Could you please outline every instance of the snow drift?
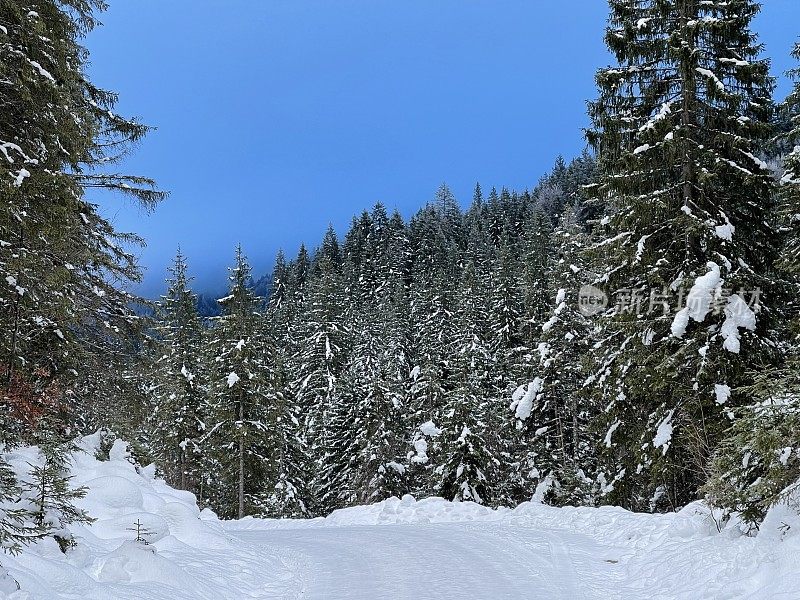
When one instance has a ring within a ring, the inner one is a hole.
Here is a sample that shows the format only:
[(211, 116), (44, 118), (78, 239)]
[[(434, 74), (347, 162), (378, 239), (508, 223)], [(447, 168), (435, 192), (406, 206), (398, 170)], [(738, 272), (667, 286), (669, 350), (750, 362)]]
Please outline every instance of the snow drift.
[[(553, 508), (529, 502), (514, 509), (492, 509), (471, 503), (455, 503), (439, 499), (393, 498), (374, 505), (340, 510), (323, 519), (288, 521), (252, 519), (223, 523), (210, 510), (199, 511), (191, 494), (174, 490), (156, 477), (154, 467), (140, 468), (131, 463), (125, 443), (116, 441), (106, 461), (95, 458), (100, 435), (85, 437), (74, 462), (75, 484), (88, 487), (88, 495), (78, 503), (97, 521), (70, 527), (79, 545), (64, 556), (53, 539), (38, 542), (16, 557), (2, 556), (2, 564), (11, 576), (0, 580), (0, 597), (16, 600), (126, 599), (359, 598), (427, 599), (462, 597), (495, 599), (564, 598), (800, 598), (800, 516), (792, 503), (772, 509), (757, 537), (744, 536), (735, 520), (721, 527), (715, 514), (700, 502), (669, 515), (634, 514), (618, 508)], [(17, 472), (25, 474), (37, 450), (26, 447), (5, 455)], [(148, 544), (135, 541), (138, 533)]]

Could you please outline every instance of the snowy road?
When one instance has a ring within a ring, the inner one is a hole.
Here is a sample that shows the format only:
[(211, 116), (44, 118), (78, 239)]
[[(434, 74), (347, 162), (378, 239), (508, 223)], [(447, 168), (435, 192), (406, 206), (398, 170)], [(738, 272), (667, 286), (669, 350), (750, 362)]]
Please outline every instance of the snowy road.
[(621, 597), (616, 561), (620, 558), (612, 549), (602, 547), (589, 537), (562, 531), (557, 533), (500, 523), (446, 523), (290, 529), (236, 532), (235, 536), (247, 547), (262, 546), (268, 555), (280, 554), (285, 564), (297, 577), (297, 590), (290, 597), (314, 600), (437, 600), (441, 599), (508, 600), (559, 599), (570, 600)]
[[(93, 523), (72, 525), (77, 546), (65, 556), (52, 539), (35, 543), (18, 556), (0, 555), (9, 595), (0, 587), (0, 600), (714, 600), (795, 600), (800, 597), (800, 517), (793, 506), (775, 507), (756, 536), (743, 536), (734, 524), (719, 530), (719, 520), (700, 502), (677, 513), (661, 515), (638, 514), (612, 507), (558, 509), (530, 502), (513, 509), (492, 509), (472, 503), (456, 503), (437, 498), (392, 498), (372, 505), (341, 509), (323, 519), (222, 521), (208, 510), (200, 511), (192, 494), (172, 489), (155, 476), (155, 468), (138, 469), (128, 460), (127, 445), (117, 439), (106, 462), (95, 458), (100, 435), (84, 438), (86, 452), (75, 454), (75, 484), (89, 489), (78, 505), (96, 519)], [(32, 448), (19, 448), (4, 456), (20, 474), (36, 459)], [(151, 538), (147, 546), (132, 540), (131, 525), (141, 522)]]

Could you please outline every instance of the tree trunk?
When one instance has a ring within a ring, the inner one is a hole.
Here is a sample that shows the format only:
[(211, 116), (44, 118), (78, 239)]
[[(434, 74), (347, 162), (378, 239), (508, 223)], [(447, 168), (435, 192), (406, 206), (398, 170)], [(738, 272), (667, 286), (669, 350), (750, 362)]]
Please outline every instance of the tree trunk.
[[(8, 361), (6, 378), (7, 382), (7, 388), (10, 388), (13, 381), (14, 366), (15, 364), (19, 339), (21, 300), (19, 293), (15, 293), (14, 298), (14, 322), (12, 332), (10, 348), (10, 353)], [(19, 256), (22, 257), (24, 250), (24, 233), (21, 227), (18, 234), (19, 250)], [(20, 283), (22, 268), (20, 267), (16, 274), (17, 285), (21, 285)]]
[(14, 366), (16, 358), (19, 332), (20, 308), (19, 295), (17, 294), (15, 299), (14, 312), (14, 323), (12, 331), (10, 350), (10, 354), (8, 359), (6, 379), (6, 384), (7, 388), (10, 388), (13, 381)]
[(244, 414), (244, 402), (240, 399), (238, 415), (239, 421), (239, 461), (238, 484), (238, 518), (241, 519), (244, 517), (244, 475), (245, 465)]
[(577, 400), (575, 396), (575, 391), (571, 394), (571, 398), (572, 424), (572, 433), (573, 431), (572, 439), (572, 454), (573, 466), (578, 465), (578, 449), (579, 445), (577, 404)]
[[(682, 138), (693, 134), (692, 128), (695, 124), (694, 115), (697, 87), (694, 54), (690, 53), (684, 55), (681, 61), (680, 71), (682, 91), (682, 113), (681, 118)], [(684, 144), (682, 162), (682, 193), (684, 205), (691, 208), (694, 198), (694, 189), (693, 185), (694, 171), (693, 157), (688, 144)], [(693, 0), (685, 0), (681, 4), (681, 18), (684, 41), (692, 48), (695, 43), (689, 44), (688, 38), (690, 34), (689, 22), (696, 20), (697, 11)]]
[[(187, 479), (187, 468), (186, 451), (185, 447), (181, 448), (180, 463), (180, 490), (188, 490)], [(186, 445), (186, 441), (184, 439), (184, 447)]]

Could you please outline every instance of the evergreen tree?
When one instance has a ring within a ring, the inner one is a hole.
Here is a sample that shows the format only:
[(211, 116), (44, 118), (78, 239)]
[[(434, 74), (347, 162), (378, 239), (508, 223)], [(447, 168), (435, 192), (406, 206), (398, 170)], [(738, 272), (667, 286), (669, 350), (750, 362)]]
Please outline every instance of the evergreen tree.
[(348, 429), (354, 443), (347, 467), (348, 475), (346, 489), (353, 489), (350, 501), (360, 504), (369, 503), (404, 494), (407, 490), (405, 479), (406, 468), (403, 464), (403, 437), (405, 424), (403, 410), (402, 380), (406, 367), (402, 353), (397, 353), (398, 348), (390, 342), (384, 349), (379, 331), (383, 330), (383, 323), (376, 323), (371, 329), (361, 330), (346, 375), (351, 420)]
[(309, 487), (312, 459), (309, 455), (302, 419), (302, 412), (289, 388), (290, 371), (291, 327), (296, 311), (293, 301), (291, 269), (286, 263), (283, 253), (279, 252), (273, 272), (269, 300), (267, 304), (262, 334), (267, 354), (264, 358), (271, 367), (267, 390), (267, 404), (275, 406), (275, 429), (274, 434), (276, 439), (274, 489), (265, 507), (266, 516), (295, 518), (307, 516), (313, 505)]
[[(800, 66), (789, 73), (795, 80), (795, 87), (784, 104), (784, 111), (791, 125), (791, 129), (788, 139), (789, 144), (793, 149), (784, 160), (784, 172), (781, 182), (782, 197), (783, 201), (782, 212), (786, 216), (788, 232), (788, 243), (783, 253), (782, 265), (785, 269), (800, 273)], [(800, 42), (795, 45), (792, 56), (800, 62)]]
[(215, 357), (211, 387), (211, 405), (213, 426), (207, 437), (213, 449), (212, 470), (206, 474), (212, 496), (223, 515), (241, 518), (245, 515), (262, 511), (271, 491), (269, 476), (275, 472), (273, 466), (274, 441), (269, 434), (274, 431), (272, 407), (267, 406), (265, 398), (267, 370), (258, 334), (259, 300), (250, 289), (251, 269), (240, 247), (237, 247), (235, 265), (231, 268), (229, 295), (219, 301), (223, 307), (223, 314), (216, 321), (211, 342)]
[(750, 526), (757, 528), (771, 507), (790, 498), (800, 477), (800, 440), (798, 436), (800, 425), (800, 354), (795, 336), (794, 346), (785, 365), (768, 369), (757, 377), (754, 385), (749, 389), (756, 402), (739, 410), (738, 417), (716, 450), (709, 480), (704, 489), (711, 504), (726, 511), (736, 513)]
[(266, 405), (272, 407), (271, 430), (272, 445), (274, 449), (271, 462), (272, 467), (271, 482), (263, 496), (259, 513), (266, 517), (295, 518), (308, 517), (313, 504), (309, 487), (311, 463), (302, 425), (299, 417), (300, 412), (293, 399), (286, 394), (287, 373), (283, 355), (274, 345), (270, 345), (265, 359), (270, 366), (264, 401)]
[(521, 288), (524, 293), (521, 325), (523, 338), (529, 348), (535, 347), (539, 337), (539, 329), (545, 318), (551, 302), (547, 294), (548, 286), (547, 277), (552, 250), (551, 246), (550, 229), (547, 217), (543, 211), (536, 207), (531, 214), (527, 221), (524, 237), (524, 246), (523, 269), (521, 279)]
[(41, 462), (31, 465), (30, 474), (31, 481), (23, 486), (24, 493), (33, 507), (31, 517), (35, 524), (40, 535), (54, 537), (63, 553), (77, 544), (67, 526), (74, 523), (88, 523), (93, 520), (82, 510), (75, 506), (74, 501), (84, 497), (86, 493), (86, 488), (72, 488), (70, 484), (72, 477), (70, 473), (71, 454), (79, 450), (68, 436), (56, 432), (43, 426), (47, 423), (42, 421), (37, 441)]
[[(340, 401), (337, 384), (344, 363), (347, 333), (343, 318), (345, 297), (338, 246), (333, 230), (329, 230), (327, 240), (315, 255), (314, 276), (306, 277), (298, 312), (290, 327), (291, 355), (287, 361), (292, 375), (288, 382), (290, 396), (297, 407), (303, 428), (303, 439), (315, 461), (310, 467), (313, 477), (310, 485), (314, 512), (326, 512), (338, 507), (335, 501), (336, 487), (333, 481), (340, 476), (338, 454), (332, 446), (335, 442), (331, 428), (332, 409)], [(302, 280), (300, 273), (304, 261), (302, 251), (295, 264), (295, 285)]]
[(21, 497), (22, 490), (15, 474), (11, 467), (0, 456), (0, 547), (5, 553), (15, 554), (21, 551), (24, 546), (37, 536), (38, 532), (29, 525), (30, 513), (22, 508), (13, 507)]
[[(756, 373), (755, 384), (746, 390), (752, 399), (750, 405), (740, 410), (738, 418), (715, 453), (711, 479), (705, 487), (710, 502), (720, 508), (740, 514), (744, 521), (754, 527), (758, 526), (770, 507), (789, 499), (800, 476), (800, 440), (797, 433), (800, 426), (800, 324), (796, 316), (785, 328), (786, 361), (781, 364), (774, 364)], [(776, 273), (792, 287), (789, 313), (797, 314), (798, 277), (800, 269), (800, 147), (796, 146), (800, 139), (800, 71), (794, 70), (789, 74), (796, 79), (795, 88), (784, 103), (783, 112), (791, 126), (786, 141), (792, 150), (784, 160), (784, 173), (780, 182), (781, 213), (785, 218), (786, 243), (779, 264), (782, 272)], [(795, 46), (793, 56), (800, 60), (800, 44)]]
[[(774, 307), (753, 302), (753, 293), (760, 288), (766, 296), (775, 255), (775, 229), (766, 217), (773, 211), (773, 184), (769, 171), (756, 154), (770, 132), (772, 82), (750, 26), (760, 7), (750, 0), (677, 2), (610, 0), (611, 17), (605, 41), (620, 64), (598, 72), (599, 99), (589, 105), (593, 127), (587, 137), (599, 155), (600, 183), (594, 195), (609, 204), (606, 237), (596, 250), (607, 266), (601, 278), (618, 306), (603, 323), (603, 336), (594, 353), (599, 366), (594, 382), (595, 402), (604, 407), (607, 444), (600, 444), (608, 479), (607, 500), (635, 508), (675, 508), (693, 499), (705, 478), (709, 459), (729, 421), (728, 415), (743, 399), (739, 390), (749, 383), (748, 370), (770, 362), (775, 340), (770, 339), (770, 321), (776, 317)], [(715, 392), (719, 385), (734, 392), (722, 402)], [(644, 312), (636, 298), (644, 295)], [(687, 306), (679, 301), (682, 292)]]
[(355, 443), (348, 467), (351, 472), (356, 501), (373, 501), (404, 494), (408, 489), (407, 470), (403, 462), (405, 429), (409, 411), (407, 377), (409, 370), (409, 341), (407, 323), (407, 298), (406, 279), (407, 242), (397, 215), (389, 219), (382, 205), (377, 205), (371, 216), (372, 227), (368, 236), (353, 303), (354, 311), (347, 316), (353, 333), (353, 349), (346, 372), (352, 411), (351, 437)]
[[(141, 277), (133, 255), (122, 248), (138, 239), (120, 233), (84, 197), (89, 188), (101, 188), (128, 194), (149, 208), (164, 196), (147, 179), (108, 173), (107, 168), (122, 157), (128, 147), (146, 135), (148, 127), (115, 114), (116, 95), (93, 86), (85, 71), (89, 55), (79, 42), (97, 24), (95, 13), (106, 7), (101, 1), (72, 1), (32, 0), (26, 3), (3, 2), (0, 6), (4, 55), (0, 65), (0, 79), (4, 81), (0, 134), (0, 195), (4, 200), (0, 209), (0, 262), (4, 284), (0, 289), (0, 327), (6, 332), (1, 341), (3, 403), (39, 403), (43, 389), (62, 389), (62, 403), (95, 356), (104, 354), (113, 339), (127, 335), (138, 322), (130, 307), (133, 300), (120, 285)], [(31, 390), (29, 398), (19, 398), (19, 390)]]
[(484, 201), (482, 189), (478, 182), (474, 191), (472, 203), (464, 216), (464, 222), (466, 230), (471, 233), (476, 230), (480, 230), (486, 227), (485, 221), (486, 221), (488, 209)]
[[(490, 278), (490, 309), (489, 320), (493, 342), (493, 350), (500, 355), (509, 353), (522, 341), (520, 335), (520, 321), (523, 308), (520, 296), (517, 289), (517, 275), (519, 267), (509, 235), (505, 233), (502, 237), (498, 251), (491, 256), (488, 272), (483, 275)], [(501, 375), (507, 374), (508, 367), (504, 366)]]
[(201, 439), (205, 433), (205, 414), (207, 410), (207, 370), (203, 348), (205, 329), (197, 311), (197, 298), (188, 286), (191, 282), (185, 257), (178, 251), (170, 271), (169, 287), (156, 309), (159, 358), (156, 363), (156, 381), (153, 391), (154, 410), (152, 416), (152, 429), (158, 437), (155, 450), (169, 483), (177, 488), (198, 493), (204, 467)]
[(556, 504), (588, 504), (592, 502), (587, 470), (592, 466), (594, 450), (589, 427), (596, 413), (588, 404), (582, 387), (590, 374), (587, 356), (592, 344), (592, 326), (579, 303), (579, 292), (588, 279), (584, 255), (587, 245), (587, 237), (578, 223), (574, 208), (567, 207), (553, 235), (553, 243), (558, 249), (548, 273), (549, 291), (554, 300), (550, 317), (541, 327), (541, 342), (537, 348), (538, 364), (532, 367), (530, 375), (532, 381), (517, 391), (512, 406), (521, 438), (524, 455), (519, 463), (519, 477), (529, 495), (540, 485), (548, 489), (547, 499)]
[(562, 214), (568, 200), (567, 183), (567, 176), (568, 172), (566, 163), (562, 156), (558, 156), (552, 172), (539, 183), (534, 191), (537, 201), (537, 207), (554, 221)]
[(531, 351), (523, 342), (520, 325), (523, 307), (523, 298), (518, 289), (520, 262), (508, 233), (501, 239), (501, 244), (488, 266), (488, 274), (483, 274), (489, 281), (488, 340), (493, 362), (491, 377), (489, 397), (497, 409), (491, 417), (491, 422), (498, 440), (498, 457), (502, 463), (499, 488), (497, 492), (498, 503), (502, 505), (512, 505), (522, 497), (528, 498), (519, 489), (524, 486), (519, 477), (519, 456), (522, 452), (512, 430), (508, 426), (505, 409), (514, 388), (513, 382), (520, 376), (520, 363), (531, 362), (525, 358)]
[[(449, 358), (455, 332), (455, 325), (445, 297), (445, 285), (439, 276), (422, 272), (418, 281), (413, 282), (410, 292), (411, 301), (410, 312), (412, 326), (411, 335), (410, 379), (406, 403), (409, 426), (415, 428), (411, 441), (413, 445), (409, 459), (413, 465), (410, 475), (412, 493), (426, 496), (434, 494), (439, 477), (436, 471), (440, 465), (438, 458), (442, 455), (437, 447), (441, 441), (426, 435), (420, 428), (427, 423), (431, 424), (430, 430), (436, 430), (443, 426), (446, 395), (450, 389)], [(423, 273), (432, 278), (427, 280)]]
[(494, 455), (497, 445), (493, 429), (488, 419), (499, 412), (498, 407), (493, 405), (491, 393), (492, 354), (487, 341), (486, 326), (488, 291), (482, 287), (473, 262), (469, 262), (464, 271), (458, 297), (459, 310), (456, 320), (457, 328), (449, 360), (454, 385), (445, 398), (445, 436), (443, 442), (443, 463), (438, 488), (443, 496), (449, 499), (486, 503), (492, 501), (492, 492), (495, 484), (494, 475), (499, 462)]
[(71, 400), (64, 408), (68, 418), (57, 416), (55, 422), (61, 422), (62, 428), (68, 420), (76, 431), (93, 432), (99, 429), (108, 429), (136, 446), (137, 453), (145, 460), (155, 461), (155, 456), (151, 453), (152, 439), (147, 423), (152, 414), (152, 388), (154, 381), (154, 365), (159, 357), (154, 339), (146, 332), (152, 330), (149, 318), (140, 317), (140, 325), (123, 337), (105, 340), (102, 354), (100, 348), (84, 357), (84, 366), (71, 389)]
[[(3, 48), (0, 71), (3, 89), (0, 105), (0, 273), (0, 330), (0, 441), (5, 449), (21, 442), (35, 443), (34, 428), (53, 434), (93, 412), (86, 403), (86, 382), (92, 381), (91, 397), (113, 403), (115, 388), (121, 384), (121, 371), (107, 372), (109, 361), (118, 359), (117, 348), (136, 333), (138, 320), (131, 310), (133, 298), (123, 291), (124, 285), (141, 277), (133, 255), (122, 248), (138, 239), (118, 232), (85, 197), (87, 190), (97, 188), (121, 192), (150, 208), (163, 197), (148, 179), (109, 173), (107, 169), (148, 132), (148, 127), (115, 114), (116, 95), (95, 87), (87, 73), (88, 55), (80, 40), (97, 25), (96, 14), (106, 7), (100, 0), (31, 0), (27, 2), (0, 1), (0, 44)], [(26, 522), (30, 515), (13, 507), (23, 493), (11, 469), (0, 459), (0, 547), (13, 553), (37, 535)], [(48, 513), (62, 524), (72, 518), (64, 476), (51, 463), (42, 477), (51, 481), (48, 502), (55, 502)]]

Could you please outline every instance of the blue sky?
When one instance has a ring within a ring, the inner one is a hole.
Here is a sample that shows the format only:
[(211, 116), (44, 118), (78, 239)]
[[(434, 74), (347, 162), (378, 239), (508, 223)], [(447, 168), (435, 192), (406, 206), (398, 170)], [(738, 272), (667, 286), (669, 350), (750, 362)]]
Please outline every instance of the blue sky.
[[(101, 201), (119, 229), (141, 234), (149, 245), (139, 254), (147, 272), (141, 294), (159, 294), (166, 268), (179, 244), (188, 256), (198, 291), (221, 292), (236, 242), (242, 243), (258, 275), (269, 270), (278, 247), (293, 255), (301, 241), (317, 244), (329, 222), (344, 233), (353, 215), (379, 201), (409, 216), (430, 199), (441, 182), (447, 182), (462, 201), (468, 202), (475, 182), (518, 189), (531, 188), (559, 154), (571, 158), (584, 148), (585, 102), (595, 96), (593, 77), (596, 68), (610, 62), (602, 43), (607, 4), (600, 0), (335, 0), (111, 0), (111, 7), (86, 43), (92, 55), (90, 73), (97, 84), (120, 93), (119, 111), (158, 128), (125, 160), (124, 171), (154, 177), (172, 196), (151, 215), (117, 199)], [(800, 1), (768, 0), (756, 25), (778, 75), (792, 65), (788, 52), (800, 31)], [(783, 80), (778, 95), (785, 95), (789, 85)]]

